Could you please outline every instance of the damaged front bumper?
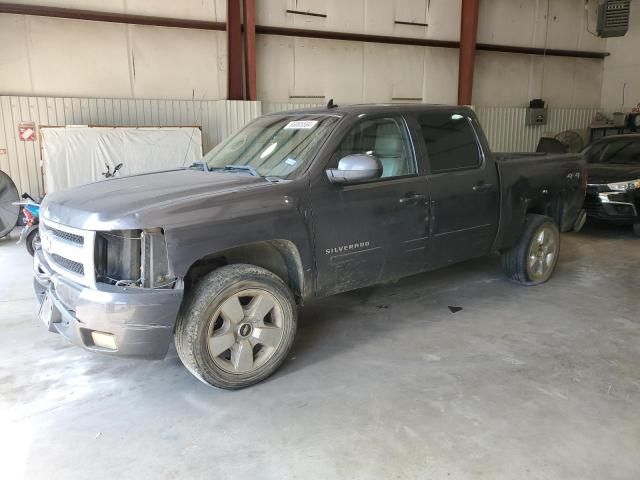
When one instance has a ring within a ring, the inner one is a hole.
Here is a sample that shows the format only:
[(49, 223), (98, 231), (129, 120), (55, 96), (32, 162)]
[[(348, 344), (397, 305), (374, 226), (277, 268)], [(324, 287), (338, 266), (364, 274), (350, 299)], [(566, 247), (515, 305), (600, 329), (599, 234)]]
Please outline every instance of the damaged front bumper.
[[(72, 343), (88, 350), (119, 356), (159, 359), (165, 356), (173, 336), (175, 322), (183, 295), (183, 289), (153, 289), (115, 286), (100, 284), (96, 289), (88, 288), (77, 284), (52, 271), (47, 264), (40, 250), (34, 256), (34, 289), (41, 304), (47, 298), (46, 305), (50, 310), (47, 315), (49, 331), (59, 333)], [(104, 338), (110, 339), (106, 344)]]

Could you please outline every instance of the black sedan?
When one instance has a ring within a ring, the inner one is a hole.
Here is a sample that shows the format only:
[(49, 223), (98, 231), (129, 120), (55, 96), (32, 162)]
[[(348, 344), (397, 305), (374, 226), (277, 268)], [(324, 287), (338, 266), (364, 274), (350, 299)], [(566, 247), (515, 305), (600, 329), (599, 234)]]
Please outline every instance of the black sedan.
[(640, 236), (640, 134), (638, 135), (621, 135), (601, 138), (590, 145), (583, 152), (588, 163), (588, 187), (584, 207), (589, 217), (598, 219), (621, 225), (632, 225), (635, 234)]

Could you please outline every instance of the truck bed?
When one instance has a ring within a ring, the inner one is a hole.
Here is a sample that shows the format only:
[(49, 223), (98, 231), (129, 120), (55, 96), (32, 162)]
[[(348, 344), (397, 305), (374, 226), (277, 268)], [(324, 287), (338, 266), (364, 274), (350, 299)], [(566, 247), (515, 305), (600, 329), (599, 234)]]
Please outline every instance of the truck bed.
[(551, 216), (556, 222), (561, 231), (570, 230), (578, 219), (584, 198), (585, 167), (586, 163), (580, 154), (523, 153), (494, 153), (495, 163), (502, 186), (501, 213), (496, 240), (496, 249), (510, 248), (516, 243), (527, 212), (533, 212)]

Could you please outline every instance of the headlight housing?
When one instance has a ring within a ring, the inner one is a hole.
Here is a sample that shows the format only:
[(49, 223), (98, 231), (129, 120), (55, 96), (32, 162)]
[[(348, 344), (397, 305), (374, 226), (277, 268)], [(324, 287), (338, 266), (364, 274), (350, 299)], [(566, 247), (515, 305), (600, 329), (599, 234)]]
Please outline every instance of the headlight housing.
[(170, 268), (164, 234), (161, 229), (146, 229), (144, 230), (120, 230), (96, 233), (95, 254), (96, 281), (117, 286), (124, 286), (150, 288), (171, 288), (175, 280)]
[(607, 184), (607, 187), (613, 191), (628, 191), (633, 190), (640, 189), (640, 179), (635, 179), (637, 180), (632, 180), (628, 181), (618, 182)]

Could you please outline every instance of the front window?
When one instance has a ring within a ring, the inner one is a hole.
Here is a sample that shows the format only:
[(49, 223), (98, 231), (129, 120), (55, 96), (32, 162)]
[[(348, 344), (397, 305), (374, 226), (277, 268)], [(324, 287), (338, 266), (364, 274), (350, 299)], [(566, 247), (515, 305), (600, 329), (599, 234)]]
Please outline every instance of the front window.
[(288, 178), (295, 172), (308, 164), (325, 138), (330, 134), (340, 118), (334, 115), (310, 114), (306, 115), (273, 115), (259, 118), (218, 145), (205, 156), (204, 160), (210, 170), (244, 171), (264, 177)]
[(379, 159), (383, 168), (381, 178), (390, 178), (416, 174), (416, 168), (409, 144), (409, 140), (400, 118), (392, 117), (385, 117), (362, 121), (352, 128), (342, 141), (333, 156), (333, 162), (335, 166), (340, 159), (349, 155), (358, 154), (372, 155)]

